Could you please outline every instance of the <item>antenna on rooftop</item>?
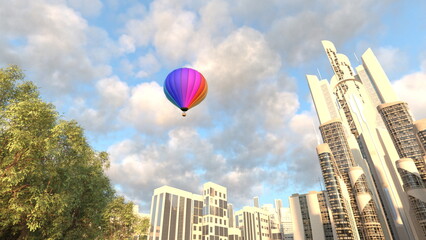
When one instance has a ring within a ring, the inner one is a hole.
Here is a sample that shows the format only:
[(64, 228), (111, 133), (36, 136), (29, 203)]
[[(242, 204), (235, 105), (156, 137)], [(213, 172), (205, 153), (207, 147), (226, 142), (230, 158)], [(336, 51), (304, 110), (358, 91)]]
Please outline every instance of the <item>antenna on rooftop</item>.
[(317, 67), (317, 71), (319, 75), (320, 79), (321, 81), (322, 79), (322, 77), (320, 72), (318, 68)]
[(358, 63), (360, 63), (360, 62), (355, 52), (354, 51), (354, 55)]

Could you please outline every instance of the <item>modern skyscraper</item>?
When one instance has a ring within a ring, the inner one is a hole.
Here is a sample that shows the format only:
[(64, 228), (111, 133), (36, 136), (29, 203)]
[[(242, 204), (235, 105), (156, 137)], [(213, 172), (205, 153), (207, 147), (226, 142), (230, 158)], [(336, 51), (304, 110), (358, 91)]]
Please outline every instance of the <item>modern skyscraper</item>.
[(323, 192), (317, 192), (313, 191), (306, 194), (293, 194), (289, 199), (291, 212), (292, 212), (294, 231), (294, 240), (334, 240), (334, 235), (329, 214), (329, 209), (327, 206), (325, 196)]
[[(346, 185), (338, 168), (332, 152), (328, 144), (326, 143), (318, 146), (317, 148), (317, 152), (320, 162), (321, 169), (325, 185), (327, 197), (331, 211), (331, 219), (336, 230), (336, 239), (360, 239), (351, 205), (351, 200)], [(331, 122), (332, 124), (337, 122)]]
[(364, 234), (366, 239), (383, 239), (384, 235), (379, 221), (375, 204), (373, 200), (372, 194), (367, 184), (366, 178), (364, 172), (361, 167), (351, 167), (349, 170), (349, 174), (352, 188), (355, 195), (356, 201), (358, 205), (358, 209), (360, 210), (361, 221), (363, 222), (363, 228)]
[[(416, 217), (417, 222), (415, 222), (416, 227), (420, 235), (423, 234), (426, 239), (426, 173), (425, 152), (419, 137), (416, 134), (412, 116), (408, 109), (408, 105), (404, 102), (396, 101), (398, 102), (387, 103), (379, 105), (378, 110), (380, 113), (390, 134), (397, 151), (401, 159), (397, 161), (397, 168), (403, 183), (404, 190), (408, 194), (411, 209)], [(410, 167), (414, 163), (415, 169)]]
[(413, 118), (408, 108), (407, 103), (399, 101), (395, 102), (382, 104), (378, 106), (378, 110), (382, 117), (389, 132), (395, 147), (397, 151), (400, 158), (412, 158), (415, 163), (418, 170), (424, 182), (426, 182), (426, 168), (424, 158), (425, 152), (415, 133), (415, 129), (413, 123)]
[(414, 124), (416, 132), (417, 138), (418, 136), (418, 141), (420, 142), (422, 146), (424, 151), (426, 151), (426, 119), (422, 119), (422, 120), (415, 121)]
[(425, 185), (421, 178), (416, 165), (412, 158), (403, 158), (396, 162), (398, 170), (404, 184), (404, 189), (409, 196), (410, 202), (412, 208), (411, 209), (415, 216), (418, 222), (419, 226), (421, 230), (426, 237), (426, 192)]
[[(349, 197), (350, 205), (347, 210), (348, 212), (352, 212), (356, 225), (360, 239), (363, 239), (364, 232), (362, 230), (362, 223), (360, 213), (355, 197), (354, 193), (352, 190), (349, 177), (349, 168), (355, 166), (354, 159), (348, 143), (346, 139), (344, 130), (341, 121), (337, 120), (333, 120), (320, 125), (320, 129), (323, 140), (329, 147), (334, 158), (334, 161), (329, 162), (337, 169), (336, 175), (338, 173), (343, 180), (346, 186), (346, 189), (341, 187), (342, 194), (346, 195), (346, 190)], [(328, 174), (323, 171), (323, 174)]]
[[(356, 73), (346, 56), (337, 52), (333, 44), (328, 41), (322, 41), (323, 45), (335, 75), (329, 80), (319, 80), (315, 75), (306, 75), (321, 126), (320, 127), (324, 142), (329, 144), (330, 149), (335, 161), (331, 161), (344, 181), (350, 198), (350, 207), (355, 215), (357, 231), (363, 239), (377, 239), (374, 233), (379, 220), (383, 233), (379, 238), (393, 239), (423, 239), (425, 236), (418, 232), (418, 221), (410, 211), (410, 200), (403, 187), (395, 162), (401, 158), (412, 157), (421, 175), (423, 175), (422, 164), (422, 155), (424, 167), (424, 154), (419, 150), (421, 145), (414, 143), (415, 136), (408, 133), (413, 131), (413, 122), (408, 110), (404, 104), (399, 101), (386, 75), (372, 51), (368, 49), (362, 56), (362, 65), (356, 67)], [(372, 223), (370, 207), (375, 211), (374, 224)], [(365, 194), (365, 199), (360, 197), (359, 189)], [(354, 176), (361, 173), (358, 166), (362, 168), (363, 175)], [(416, 138), (421, 138), (419, 130)], [(399, 141), (400, 147), (393, 145)], [(361, 181), (355, 185), (351, 181)], [(327, 186), (327, 180), (324, 174), (324, 180)], [(367, 187), (360, 189), (361, 184)], [(394, 125), (394, 121), (398, 122), (398, 126)], [(375, 108), (380, 104), (379, 111)], [(327, 151), (322, 151), (324, 157)]]

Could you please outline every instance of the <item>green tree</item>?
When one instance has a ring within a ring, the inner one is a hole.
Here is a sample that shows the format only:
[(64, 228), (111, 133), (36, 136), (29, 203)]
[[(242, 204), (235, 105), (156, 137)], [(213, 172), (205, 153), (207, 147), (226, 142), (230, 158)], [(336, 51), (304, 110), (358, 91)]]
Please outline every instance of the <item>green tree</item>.
[(135, 231), (135, 225), (137, 222), (137, 218), (133, 210), (134, 204), (131, 202), (126, 203), (124, 197), (116, 197), (109, 204), (103, 216), (104, 220), (104, 238), (112, 240), (119, 239), (129, 239), (134, 235)]
[(134, 225), (135, 230), (134, 235), (138, 237), (139, 237), (140, 240), (147, 239), (149, 224), (150, 226), (150, 221), (148, 217), (146, 217), (136, 216), (136, 221)]
[(60, 120), (52, 104), (45, 103), (40, 98), (37, 89), (31, 82), (23, 81), (24, 75), (17, 66), (0, 69), (0, 239), (94, 239), (102, 235), (103, 217), (106, 208), (113, 198), (114, 192), (108, 179), (104, 174), (104, 170), (108, 165), (108, 158), (106, 152), (96, 153), (87, 142), (82, 129), (75, 121), (68, 121)]

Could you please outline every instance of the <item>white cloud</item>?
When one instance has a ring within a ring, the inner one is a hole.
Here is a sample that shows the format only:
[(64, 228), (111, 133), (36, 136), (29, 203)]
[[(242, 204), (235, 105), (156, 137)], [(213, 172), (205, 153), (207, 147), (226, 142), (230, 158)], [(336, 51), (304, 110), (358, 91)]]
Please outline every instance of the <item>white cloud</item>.
[(181, 111), (166, 98), (162, 87), (155, 82), (149, 82), (140, 84), (132, 89), (129, 104), (125, 106), (120, 115), (123, 120), (131, 124), (142, 133), (149, 134), (156, 134), (181, 126), (188, 126), (192, 125), (196, 126), (203, 125), (208, 120), (206, 108), (196, 107), (188, 111), (188, 115), (185, 119), (181, 115)]
[(286, 157), (289, 158), (287, 168), (287, 172), (297, 188), (302, 189), (310, 187), (322, 177), (318, 158), (316, 154), (315, 149), (318, 144), (318, 141), (321, 141), (319, 135), (315, 136), (319, 133), (317, 122), (313, 120), (317, 116), (312, 112), (303, 112), (303, 113), (294, 115), (291, 121), (289, 130), (290, 132), (288, 141), (293, 143), (286, 153)]
[(261, 33), (246, 26), (235, 31), (216, 47), (210, 49), (199, 55), (197, 61), (192, 65), (203, 73), (209, 83), (209, 93), (215, 101), (215, 108), (234, 111), (235, 107), (242, 108), (246, 108), (253, 105), (260, 100), (253, 99), (253, 94), (257, 88), (267, 82), (267, 79), (275, 75), (281, 66), (281, 62), (279, 57), (268, 45)]
[[(222, 40), (234, 27), (227, 2), (220, 0), (209, 1), (203, 6), (195, 2), (182, 1), (172, 2), (159, 0), (151, 3), (149, 12), (141, 18), (137, 18), (131, 19), (126, 23), (125, 32), (122, 36), (123, 44), (127, 46), (144, 47), (152, 45), (158, 58), (167, 65), (175, 65), (181, 62), (192, 62), (199, 54), (212, 47), (212, 45)], [(193, 11), (188, 10), (185, 6), (191, 6)], [(133, 44), (124, 44), (124, 42), (129, 43)]]
[(83, 14), (84, 16), (93, 17), (98, 16), (103, 6), (102, 2), (99, 0), (92, 0), (88, 1), (82, 0), (67, 0), (68, 4), (73, 8), (77, 10)]
[(57, 95), (75, 90), (77, 85), (86, 81), (91, 81), (96, 78), (104, 75), (109, 72), (109, 67), (103, 64), (95, 64), (86, 52), (85, 48), (89, 40), (88, 35), (92, 30), (87, 23), (80, 15), (70, 8), (62, 4), (55, 4), (40, 0), (36, 1), (25, 1), (19, 0), (11, 2), (1, 2), (0, 14), (4, 20), (0, 26), (0, 31), (7, 42), (3, 42), (4, 47), (0, 51), (0, 64), (17, 64), (28, 71), (29, 75), (35, 74), (33, 80), (41, 87), (43, 91), (52, 95), (57, 94)]
[(108, 105), (108, 108), (121, 106), (128, 100), (129, 96), (130, 90), (127, 84), (119, 79), (117, 76), (114, 76), (109, 78), (105, 78), (98, 81), (96, 85), (97, 89), (100, 94), (102, 104)]
[(133, 140), (129, 139), (121, 142), (110, 147), (108, 151), (110, 155), (111, 163), (111, 167), (107, 172), (114, 184), (118, 184), (123, 187), (123, 191), (128, 197), (135, 198), (144, 199), (145, 203), (149, 203), (153, 189), (165, 185), (169, 185), (197, 193), (198, 188), (203, 182), (202, 178), (197, 171), (213, 167), (212, 163), (216, 157), (212, 150), (212, 146), (198, 135), (194, 129), (190, 128), (179, 128), (169, 132), (167, 143), (161, 144), (152, 144), (136, 139)]
[(123, 34), (119, 39), (120, 51), (124, 53), (131, 53), (135, 51), (135, 40), (131, 37), (129, 35)]
[(155, 73), (159, 71), (161, 67), (161, 65), (155, 55), (151, 53), (149, 53), (143, 56), (138, 59), (138, 64), (139, 70), (136, 75), (136, 77), (138, 77), (143, 78), (148, 77)]
[(286, 180), (282, 174), (277, 174), (275, 170), (267, 169), (261, 166), (250, 168), (241, 168), (234, 166), (223, 156), (215, 152), (214, 147), (209, 140), (202, 137), (192, 128), (184, 127), (175, 129), (169, 132), (168, 137), (164, 143), (156, 143), (145, 141), (139, 138), (128, 139), (114, 145), (107, 150), (110, 155), (111, 166), (107, 173), (113, 183), (120, 186), (121, 192), (131, 199), (139, 199), (145, 211), (149, 209), (149, 205), (153, 190), (163, 185), (167, 185), (197, 193), (202, 184), (208, 181), (212, 181), (228, 188), (228, 201), (233, 203), (237, 207), (247, 204), (249, 199), (262, 193), (265, 181), (274, 183), (278, 186), (286, 183), (280, 182)]
[(407, 75), (403, 76), (400, 80), (393, 82), (393, 88), (401, 99), (403, 101), (407, 102), (409, 107), (413, 114), (415, 119), (422, 119), (426, 118), (425, 105), (426, 107), (426, 100), (425, 96), (426, 90), (426, 72), (417, 72)]
[(123, 128), (123, 124), (119, 120), (117, 116), (122, 108), (124, 106), (128, 103), (130, 95), (130, 89), (126, 83), (122, 81), (116, 76), (110, 76), (112, 77), (100, 79), (96, 84), (97, 94), (88, 99), (79, 97), (74, 99), (69, 110), (70, 115), (78, 121), (86, 130), (100, 134), (107, 134), (120, 129)]
[(272, 20), (271, 26), (268, 30), (267, 39), (276, 50), (280, 51), (283, 60), (290, 64), (294, 65), (313, 60), (320, 54), (322, 50), (319, 44), (321, 40), (332, 40), (337, 46), (353, 38), (360, 33), (377, 34), (380, 24), (376, 24), (379, 20), (379, 15), (373, 12), (375, 8), (380, 7), (384, 8), (386, 3), (369, 0), (359, 1), (323, 1), (315, 2), (307, 1), (297, 1), (291, 2), (281, 7), (285, 10), (288, 6), (289, 11), (280, 15), (283, 17), (277, 17)]
[(407, 54), (401, 51), (400, 49), (392, 47), (382, 47), (377, 50), (375, 50), (375, 53), (380, 63), (388, 76), (392, 79), (392, 75), (397, 74), (399, 74), (407, 71), (408, 69), (408, 58)]

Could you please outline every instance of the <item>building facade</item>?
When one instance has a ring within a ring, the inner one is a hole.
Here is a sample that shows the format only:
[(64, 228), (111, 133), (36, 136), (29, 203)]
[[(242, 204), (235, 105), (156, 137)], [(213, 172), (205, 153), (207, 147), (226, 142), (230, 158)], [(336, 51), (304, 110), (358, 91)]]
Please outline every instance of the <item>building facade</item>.
[(203, 209), (202, 213), (203, 219), (202, 235), (202, 240), (228, 240), (228, 228), (229, 220), (228, 215), (227, 192), (226, 188), (217, 184), (210, 182), (203, 184)]
[(281, 221), (283, 237), (283, 240), (293, 240), (293, 222), (290, 208), (281, 208), (280, 211)]
[[(203, 184), (203, 190), (202, 195), (192, 193), (171, 187), (165, 186), (155, 189), (152, 199), (151, 206), (151, 223), (148, 240), (228, 240), (228, 228), (229, 220), (228, 215), (227, 192), (226, 188), (211, 182)], [(236, 235), (234, 230), (234, 240)]]
[[(400, 158), (411, 158), (415, 164), (423, 182), (426, 175), (423, 138), (423, 123), (413, 124), (413, 119), (405, 103), (399, 101), (383, 69), (370, 48), (362, 56), (362, 64), (353, 69), (348, 58), (344, 55), (337, 52), (335, 46), (329, 40), (322, 43), (334, 73), (330, 81), (320, 80), (314, 75), (306, 75), (320, 124), (320, 128), (323, 139), (330, 149), (332, 157), (330, 169), (334, 169), (345, 182), (340, 187), (343, 198), (345, 194), (345, 186), (348, 193), (350, 205), (347, 209), (350, 221), (352, 214), (355, 220), (356, 230), (360, 239), (425, 239), (426, 235), (422, 232), (419, 220), (420, 214), (413, 214), (413, 208), (422, 213), (421, 206), (422, 202), (413, 207), (413, 202), (406, 190), (396, 163)], [(321, 151), (320, 161), (328, 162), (327, 151)], [(324, 182), (328, 181), (324, 175)]]
[[(306, 194), (294, 194), (289, 198), (291, 213), (294, 225), (294, 231), (293, 235), (295, 240), (334, 240), (334, 235), (329, 212), (330, 210), (327, 206), (325, 196), (323, 192), (317, 192), (313, 191)], [(350, 237), (350, 235), (346, 234)]]
[(241, 230), (241, 240), (271, 240), (272, 238), (271, 224), (269, 212), (266, 210), (256, 207), (245, 206), (240, 210), (235, 213), (236, 226)]
[(148, 240), (185, 240), (189, 239), (196, 240), (202, 240), (202, 214), (203, 198), (201, 195), (195, 194), (178, 189), (167, 186), (163, 186), (154, 190), (151, 205), (151, 225)]

